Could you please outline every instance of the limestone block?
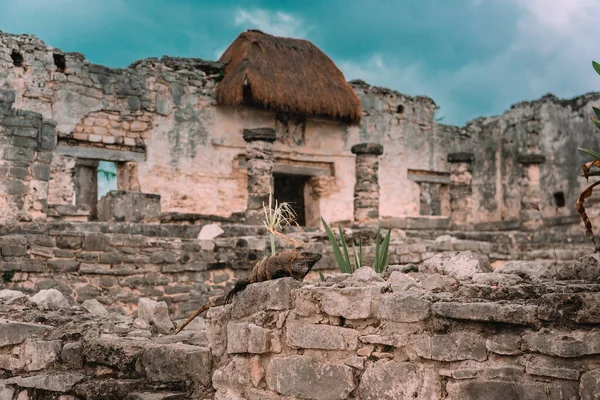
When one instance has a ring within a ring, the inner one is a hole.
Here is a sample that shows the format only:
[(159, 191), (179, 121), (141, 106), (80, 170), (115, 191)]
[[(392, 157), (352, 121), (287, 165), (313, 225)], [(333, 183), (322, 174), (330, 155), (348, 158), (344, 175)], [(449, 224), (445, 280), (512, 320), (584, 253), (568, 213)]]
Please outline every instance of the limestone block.
[(575, 384), (562, 383), (557, 383), (551, 384), (543, 382), (514, 382), (478, 380), (479, 381), (467, 381), (449, 382), (447, 386), (448, 399), (455, 400), (493, 400), (516, 399), (531, 399), (556, 400), (573, 399), (577, 398), (577, 388)]
[(58, 360), (58, 357), (61, 351), (61, 343), (58, 339), (53, 341), (36, 341), (26, 342), (23, 351), (22, 358), (24, 361), (27, 371), (37, 371), (45, 369), (50, 365)]
[(112, 337), (103, 336), (98, 338), (91, 338), (83, 342), (83, 352), (86, 362), (102, 365), (117, 369), (121, 371), (134, 370), (136, 362), (148, 346), (148, 341), (144, 340), (114, 336)]
[(277, 353), (281, 351), (281, 345), (277, 333), (269, 329), (264, 328), (251, 323), (238, 323), (230, 321), (227, 325), (227, 354), (244, 353), (259, 354), (271, 352)]
[(100, 302), (95, 299), (88, 299), (83, 302), (81, 306), (82, 308), (92, 314), (99, 315), (108, 315), (108, 311), (106, 309)]
[(512, 333), (503, 333), (501, 334), (496, 334), (489, 337), (486, 342), (486, 347), (488, 351), (498, 354), (505, 355), (518, 355), (522, 353), (521, 346), (523, 342), (521, 335), (516, 334)]
[(338, 316), (348, 319), (365, 319), (370, 317), (374, 314), (373, 307), (377, 296), (380, 291), (378, 287), (370, 287), (329, 288), (325, 289), (312, 287), (302, 288), (295, 291), (295, 312), (306, 316), (318, 312), (323, 312), (332, 316)]
[(71, 390), (74, 385), (86, 379), (85, 374), (75, 373), (55, 373), (53, 374), (43, 374), (26, 377), (17, 377), (11, 378), (5, 381), (6, 383), (15, 385), (20, 387), (38, 389), (56, 392), (67, 392)]
[(61, 361), (65, 364), (71, 368), (78, 369), (82, 367), (84, 363), (83, 355), (82, 350), (82, 344), (79, 342), (73, 342), (67, 343), (63, 346), (60, 356)]
[(165, 301), (158, 302), (148, 298), (140, 298), (138, 305), (138, 317), (146, 321), (155, 327), (159, 333), (166, 334), (173, 330), (174, 326), (169, 316), (168, 307)]
[(502, 273), (475, 273), (472, 278), (472, 282), (475, 284), (487, 285), (492, 286), (512, 286), (520, 283), (524, 280), (520, 276), (516, 274)]
[(141, 392), (137, 393), (129, 393), (125, 400), (184, 400), (188, 398), (188, 396), (186, 393), (166, 392)]
[(296, 321), (291, 321), (286, 324), (286, 343), (289, 347), (296, 348), (321, 349), (328, 350), (355, 350), (358, 345), (358, 334), (357, 330), (321, 324), (313, 324)]
[(600, 254), (592, 254), (590, 255), (584, 256), (574, 261), (568, 262), (557, 267), (556, 279), (565, 280), (575, 280), (596, 281), (600, 281)]
[(430, 302), (421, 298), (417, 295), (407, 292), (399, 292), (397, 293), (381, 295), (378, 314), (381, 319), (399, 322), (416, 322), (421, 321), (429, 317), (431, 304)]
[(352, 368), (348, 366), (316, 361), (306, 356), (273, 357), (267, 368), (266, 379), (268, 388), (284, 395), (293, 396), (304, 398), (325, 400), (344, 399), (355, 389), (355, 385)]
[(0, 302), (11, 303), (23, 299), (30, 297), (28, 296), (22, 292), (16, 290), (4, 289), (0, 291)]
[(551, 274), (549, 267), (537, 262), (531, 261), (508, 261), (495, 270), (496, 273), (505, 274), (513, 274), (525, 279), (536, 280), (550, 278)]
[(221, 228), (219, 224), (215, 223), (211, 223), (213, 224), (208, 224), (202, 227), (199, 234), (198, 239), (204, 241), (208, 240), (212, 240), (217, 237), (224, 233), (223, 229)]
[(460, 320), (483, 321), (527, 325), (538, 323), (536, 316), (537, 307), (515, 304), (481, 303), (438, 302), (432, 306), (432, 311), (436, 316)]
[(568, 331), (564, 332), (558, 331), (542, 331), (538, 332), (525, 334), (523, 338), (527, 349), (534, 352), (561, 357), (579, 357), (589, 355), (600, 354), (600, 332), (592, 331)]
[(98, 201), (98, 220), (103, 221), (134, 222), (147, 221), (158, 218), (161, 213), (160, 202), (161, 196), (157, 194), (151, 194), (125, 190), (112, 190)]
[(408, 362), (382, 361), (369, 365), (362, 376), (359, 387), (361, 399), (368, 400), (391, 400), (436, 399), (441, 398), (441, 381), (439, 376), (432, 368), (413, 364)]
[(489, 262), (487, 258), (474, 253), (470, 251), (464, 251), (462, 252), (450, 252), (438, 254), (424, 261), (419, 268), (420, 272), (438, 273), (452, 276), (460, 280), (470, 279), (475, 273), (492, 272)]
[(452, 361), (469, 360), (484, 361), (487, 359), (486, 344), (486, 340), (478, 334), (467, 332), (443, 334), (430, 336), (426, 334), (416, 335), (412, 336), (410, 340), (411, 347), (417, 355), (423, 358), (440, 361)]
[(31, 296), (31, 301), (35, 303), (40, 309), (45, 310), (49, 310), (68, 309), (70, 306), (67, 300), (62, 293), (55, 289), (45, 289), (47, 290), (42, 290), (32, 297)]
[(206, 348), (179, 343), (152, 347), (144, 351), (140, 359), (141, 364), (148, 379), (154, 382), (182, 382), (188, 379), (202, 385), (210, 385), (211, 381), (211, 362), (210, 351)]
[(229, 390), (238, 391), (242, 391), (244, 388), (251, 387), (251, 360), (246, 358), (238, 357), (233, 357), (228, 364), (215, 370), (212, 379), (212, 384), (214, 388), (222, 392), (226, 392)]
[(280, 279), (258, 283), (248, 286), (245, 290), (236, 295), (233, 301), (232, 313), (232, 318), (236, 319), (251, 315), (259, 311), (282, 311), (292, 308), (292, 302), (291, 291), (302, 286), (302, 283), (291, 278), (282, 278)]
[(419, 288), (420, 286), (418, 282), (412, 277), (408, 274), (404, 273), (400, 271), (393, 271), (389, 277), (388, 281), (391, 285), (393, 292), (400, 291), (405, 291), (411, 288)]
[(597, 400), (600, 393), (600, 369), (596, 369), (587, 372), (582, 375), (580, 383), (579, 394), (581, 396), (581, 400)]

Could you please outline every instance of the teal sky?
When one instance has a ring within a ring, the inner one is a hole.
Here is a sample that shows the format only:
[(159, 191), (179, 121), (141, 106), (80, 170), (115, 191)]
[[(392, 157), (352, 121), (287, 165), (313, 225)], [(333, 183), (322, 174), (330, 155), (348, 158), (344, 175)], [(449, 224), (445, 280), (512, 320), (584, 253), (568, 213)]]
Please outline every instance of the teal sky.
[(167, 55), (216, 59), (241, 31), (255, 27), (271, 34), (309, 39), (327, 53), (350, 79), (360, 78), (371, 84), (389, 87), (406, 94), (430, 96), (441, 107), (437, 115), (444, 118), (443, 122), (460, 125), (476, 117), (500, 114), (516, 102), (535, 99), (552, 92), (560, 97), (571, 97), (600, 89), (600, 79), (590, 66), (593, 59), (600, 61), (600, 0), (341, 0), (264, 1), (138, 0), (0, 0), (0, 30), (12, 33), (32, 33), (54, 47), (83, 53), (92, 62), (114, 67), (124, 67), (141, 58)]

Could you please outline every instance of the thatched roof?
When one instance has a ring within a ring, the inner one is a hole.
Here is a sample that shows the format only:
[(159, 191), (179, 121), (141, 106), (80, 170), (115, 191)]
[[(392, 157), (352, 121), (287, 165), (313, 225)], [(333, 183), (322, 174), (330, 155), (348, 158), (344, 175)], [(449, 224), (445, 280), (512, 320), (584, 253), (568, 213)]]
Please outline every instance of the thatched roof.
[(359, 124), (361, 116), (360, 102), (356, 94), (332, 60), (313, 44), (307, 40), (277, 37), (255, 30), (250, 30), (240, 34), (224, 53), (218, 61), (226, 63), (224, 78), (218, 85), (216, 95), (219, 104), (228, 106), (247, 105), (278, 112), (288, 112), (314, 117), (323, 117)]

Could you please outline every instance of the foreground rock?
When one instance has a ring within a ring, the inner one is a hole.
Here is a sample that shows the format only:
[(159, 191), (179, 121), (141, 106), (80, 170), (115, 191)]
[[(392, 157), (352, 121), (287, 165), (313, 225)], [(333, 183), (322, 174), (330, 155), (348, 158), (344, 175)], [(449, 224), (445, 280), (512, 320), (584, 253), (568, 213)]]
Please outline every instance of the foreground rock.
[(449, 275), (457, 279), (462, 280), (470, 279), (474, 275), (478, 273), (488, 272), (492, 272), (490, 264), (486, 257), (477, 254), (470, 251), (465, 251), (461, 252), (453, 252), (438, 254), (428, 259), (422, 263), (419, 269), (420, 272), (432, 273), (436, 272), (445, 275)]

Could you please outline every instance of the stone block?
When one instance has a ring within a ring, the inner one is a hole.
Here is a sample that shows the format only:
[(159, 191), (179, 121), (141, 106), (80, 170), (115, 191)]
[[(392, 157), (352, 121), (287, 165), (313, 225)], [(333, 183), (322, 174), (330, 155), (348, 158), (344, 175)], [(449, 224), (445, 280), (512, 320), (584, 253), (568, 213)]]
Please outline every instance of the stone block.
[(132, 222), (140, 222), (147, 221), (159, 218), (161, 213), (160, 203), (161, 195), (143, 193), (139, 192), (122, 190), (114, 190), (109, 192), (98, 201), (98, 220), (103, 221)]
[(50, 175), (50, 165), (39, 164), (35, 164), (32, 168), (33, 175), (34, 179), (37, 179), (45, 182), (49, 181)]
[(108, 251), (110, 247), (109, 239), (106, 235), (99, 233), (90, 233), (85, 236), (83, 243), (83, 249), (89, 251)]
[(273, 358), (266, 369), (266, 380), (268, 388), (284, 395), (302, 398), (326, 400), (345, 399), (356, 387), (351, 367), (314, 360), (308, 356), (295, 356), (279, 357)]
[(40, 309), (45, 310), (53, 310), (66, 309), (71, 308), (67, 300), (62, 293), (55, 289), (46, 289), (42, 290), (32, 297), (31, 296), (31, 301), (35, 303)]
[(77, 272), (79, 265), (79, 261), (75, 260), (61, 259), (56, 259), (52, 260), (48, 260), (47, 265), (49, 269), (54, 272)]
[(385, 361), (381, 361), (368, 366), (361, 378), (359, 388), (360, 398), (364, 400), (401, 400), (424, 399), (438, 399), (442, 398), (441, 391), (441, 381), (439, 376), (433, 368), (407, 362)]
[(501, 274), (517, 275), (522, 278), (532, 280), (537, 280), (550, 278), (552, 274), (548, 266), (545, 265), (538, 262), (530, 261), (508, 261), (496, 269), (495, 272)]
[(157, 382), (184, 382), (189, 379), (199, 385), (209, 386), (211, 383), (211, 362), (210, 349), (179, 343), (152, 347), (146, 350), (141, 356), (140, 361), (146, 376), (150, 381)]
[(0, 319), (0, 347), (15, 345), (23, 342), (27, 339), (35, 336), (36, 335), (40, 335), (52, 329), (52, 326), (27, 323), (11, 321), (3, 319)]
[(424, 261), (419, 268), (419, 272), (438, 273), (452, 276), (457, 279), (462, 280), (470, 279), (475, 273), (492, 272), (491, 267), (487, 258), (469, 251), (461, 252), (449, 252), (438, 254)]
[(281, 311), (290, 309), (292, 306), (292, 298), (291, 291), (302, 286), (302, 283), (292, 278), (283, 278), (254, 284), (249, 286), (243, 291), (237, 294), (233, 301), (233, 305), (231, 314), (234, 319), (241, 318), (248, 316), (260, 311)]
[(98, 300), (94, 299), (89, 299), (84, 301), (81, 305), (82, 308), (92, 314), (99, 315), (108, 315), (108, 311), (106, 309)]
[(270, 352), (277, 353), (281, 352), (281, 345), (277, 333), (272, 330), (261, 327), (251, 323), (238, 323), (230, 321), (227, 325), (227, 353), (230, 354), (242, 353), (261, 354)]
[(85, 354), (85, 361), (88, 363), (93, 363), (117, 369), (121, 371), (131, 371), (135, 370), (135, 365), (142, 354), (148, 347), (149, 342), (145, 340), (127, 338), (115, 336), (113, 337), (104, 336), (102, 337), (86, 339), (83, 343), (83, 354)]
[(501, 334), (496, 334), (489, 337), (486, 342), (486, 347), (488, 351), (498, 354), (503, 355), (518, 355), (522, 353), (521, 347), (523, 342), (521, 335), (512, 333), (505, 333)]
[(525, 334), (523, 337), (526, 348), (530, 351), (537, 352), (543, 354), (567, 358), (591, 355), (600, 354), (600, 332), (592, 331), (572, 331), (568, 332), (554, 331), (541, 331), (539, 332)]
[(27, 255), (27, 247), (23, 246), (4, 246), (1, 248), (1, 252), (2, 256), (7, 257), (11, 256), (14, 257), (24, 256)]
[(296, 348), (312, 349), (335, 350), (356, 350), (358, 346), (358, 334), (357, 330), (321, 324), (314, 324), (297, 321), (291, 321), (286, 324), (286, 343), (289, 347)]
[(577, 398), (577, 388), (575, 384), (536, 382), (513, 382), (485, 380), (479, 380), (477, 381), (467, 381), (449, 382), (447, 386), (448, 399), (455, 400), (496, 400), (519, 399), (561, 400)]
[(159, 302), (146, 298), (141, 298), (138, 303), (138, 317), (146, 321), (155, 327), (159, 333), (166, 334), (173, 330), (174, 326), (169, 316), (167, 303), (163, 301)]
[(413, 351), (420, 357), (433, 360), (442, 361), (456, 361), (467, 360), (484, 361), (487, 359), (486, 344), (486, 340), (481, 336), (475, 333), (466, 332), (454, 333), (434, 335), (430, 336), (425, 334), (411, 336), (410, 344)]
[(580, 258), (574, 261), (568, 262), (558, 266), (556, 273), (556, 279), (565, 280), (575, 280), (596, 281), (600, 281), (600, 254), (591, 254)]
[(5, 381), (6, 383), (15, 385), (20, 387), (44, 390), (54, 392), (67, 392), (71, 390), (73, 386), (87, 378), (86, 375), (79, 373), (69, 373), (57, 372), (59, 373), (47, 374), (43, 374), (26, 377), (17, 377), (11, 378)]
[(585, 373), (581, 376), (579, 392), (582, 400), (597, 400), (600, 393), (600, 369), (595, 369)]
[(381, 289), (374, 287), (364, 287), (326, 288), (328, 289), (309, 287), (305, 287), (295, 291), (295, 302), (296, 312), (306, 316), (318, 312), (323, 312), (329, 315), (342, 317), (346, 319), (364, 319), (369, 318), (374, 315), (373, 307), (373, 303)]
[(534, 366), (526, 366), (526, 372), (531, 375), (543, 376), (548, 377), (561, 379), (568, 380), (573, 380), (578, 381), (581, 374), (578, 370), (562, 368), (549, 368)]
[(430, 302), (421, 298), (417, 295), (405, 292), (399, 292), (397, 293), (381, 295), (378, 314), (380, 318), (386, 320), (390, 320), (398, 322), (416, 322), (421, 321), (429, 317), (431, 304)]
[(84, 364), (84, 360), (82, 350), (82, 344), (79, 342), (72, 342), (70, 343), (66, 343), (63, 347), (60, 356), (61, 361), (69, 367), (75, 369), (82, 368)]
[(460, 320), (495, 322), (523, 325), (534, 325), (538, 323), (536, 316), (537, 306), (530, 306), (515, 304), (481, 303), (440, 302), (432, 305), (432, 311), (436, 316)]
[(61, 351), (61, 342), (57, 339), (52, 341), (30, 341), (26, 342), (23, 351), (22, 358), (24, 361), (27, 371), (37, 371), (45, 369), (58, 360), (58, 357)]

